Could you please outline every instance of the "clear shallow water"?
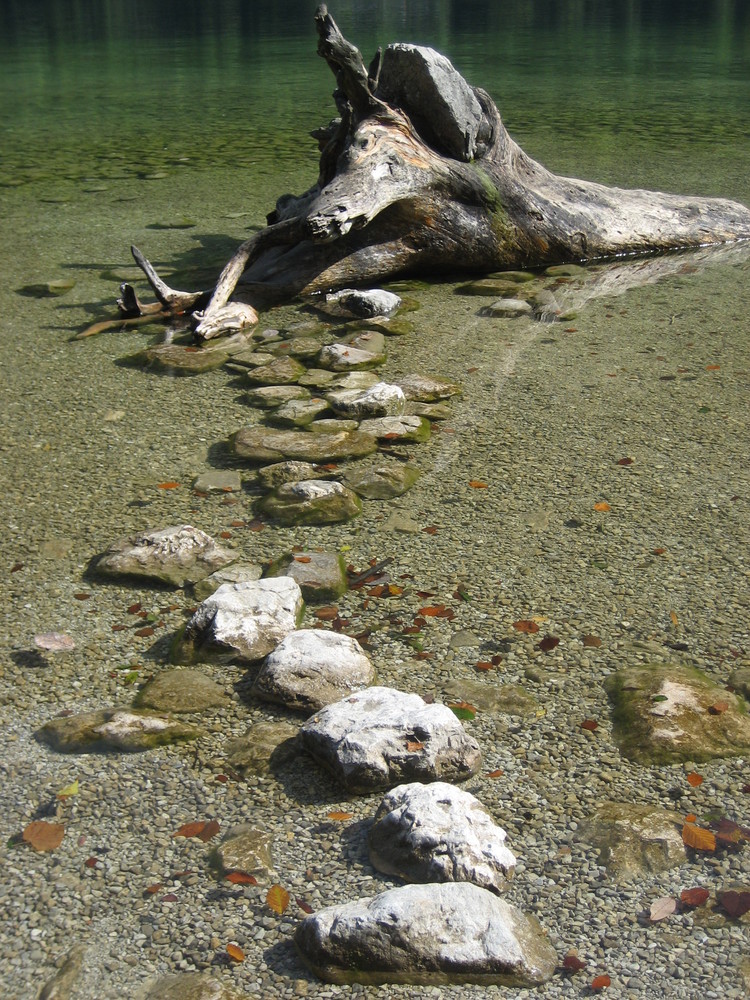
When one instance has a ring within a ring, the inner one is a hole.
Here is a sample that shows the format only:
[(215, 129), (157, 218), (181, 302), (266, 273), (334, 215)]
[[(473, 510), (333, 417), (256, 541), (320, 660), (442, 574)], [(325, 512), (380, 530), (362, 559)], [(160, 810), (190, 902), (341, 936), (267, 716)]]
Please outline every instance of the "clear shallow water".
[[(163, 267), (178, 267), (186, 285), (204, 285), (285, 190), (304, 190), (316, 177), (317, 153), (305, 134), (333, 114), (331, 74), (315, 52), (311, 4), (215, 3), (4, 4), (0, 16), (0, 226), (4, 250), (0, 264), (0, 358), (4, 375), (0, 461), (4, 477), (2, 559), (7, 574), (2, 669), (13, 696), (3, 708), (7, 730), (21, 733), (7, 758), (24, 757), (30, 731), (60, 709), (82, 710), (125, 697), (112, 671), (128, 661), (160, 662), (162, 651), (111, 628), (144, 592), (98, 587), (92, 600), (78, 600), (88, 559), (126, 531), (191, 519), (216, 535), (250, 510), (209, 501), (197, 506), (187, 487), (195, 475), (226, 460), (219, 443), (248, 419), (241, 392), (227, 372), (175, 380), (118, 365), (149, 338), (130, 330), (71, 345), (71, 334), (108, 313), (121, 276), (130, 276), (132, 241)], [(631, 635), (624, 620), (643, 641), (678, 639), (670, 610), (687, 632), (699, 664), (724, 676), (731, 649), (746, 648), (747, 454), (747, 260), (742, 254), (693, 273), (689, 261), (682, 273), (660, 283), (588, 301), (570, 333), (508, 321), (490, 325), (476, 316), (478, 304), (439, 284), (421, 292), (414, 337), (392, 345), (386, 375), (415, 370), (453, 377), (466, 387), (451, 427), (415, 455), (426, 471), (417, 487), (397, 505), (421, 524), (439, 524), (438, 536), (392, 537), (380, 528), (388, 510), (371, 505), (361, 523), (340, 530), (271, 532), (235, 539), (254, 556), (266, 559), (295, 542), (348, 545), (355, 565), (396, 551), (402, 570), (449, 600), (457, 575), (472, 582), (474, 598), (462, 624), (494, 639), (516, 618), (545, 613), (562, 635), (572, 622), (606, 637), (598, 674), (617, 666)], [(369, 57), (377, 44), (400, 39), (435, 45), (493, 96), (516, 140), (553, 170), (612, 183), (727, 196), (749, 203), (750, 17), (744, 3), (432, 3), (331, 5), (343, 30)], [(52, 629), (73, 634), (79, 649), (58, 667), (24, 657), (34, 633)], [(422, 664), (418, 681), (436, 689), (467, 666), (445, 650), (446, 632), (433, 670)], [(77, 284), (65, 297), (39, 299), (18, 293), (26, 285), (68, 276)], [(414, 686), (414, 664), (385, 648), (381, 664), (390, 682)], [(7, 838), (29, 817), (33, 798), (15, 786)], [(590, 510), (603, 496), (623, 515), (600, 533)], [(590, 677), (586, 713), (604, 718), (606, 709)], [(49, 761), (51, 789), (65, 784), (67, 762)], [(613, 461), (631, 453), (638, 459), (630, 480)], [(471, 478), (492, 483), (486, 492), (465, 489)], [(660, 561), (649, 553), (666, 545), (675, 561)], [(171, 494), (156, 487), (169, 479), (185, 485)], [(289, 311), (266, 318), (281, 325)], [(583, 533), (563, 526), (578, 519)]]

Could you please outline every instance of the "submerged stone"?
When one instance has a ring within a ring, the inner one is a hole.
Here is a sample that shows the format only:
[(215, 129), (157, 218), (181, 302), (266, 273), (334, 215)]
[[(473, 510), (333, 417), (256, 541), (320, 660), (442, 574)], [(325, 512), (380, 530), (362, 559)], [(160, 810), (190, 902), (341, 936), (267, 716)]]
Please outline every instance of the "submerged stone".
[(260, 579), (263, 574), (263, 568), (260, 564), (246, 563), (235, 563), (195, 583), (192, 587), (192, 593), (196, 600), (203, 601), (212, 595), (222, 585), (226, 583), (243, 583)]
[(338, 482), (314, 479), (283, 484), (261, 501), (258, 507), (262, 512), (279, 523), (286, 525), (318, 525), (338, 523), (348, 521), (360, 515), (362, 508), (361, 501), (357, 495)]
[(334, 473), (323, 470), (309, 462), (295, 461), (291, 460), (266, 466), (258, 471), (257, 478), (259, 485), (266, 490), (271, 490), (285, 483), (320, 478), (318, 479), (330, 478)]
[(230, 830), (215, 850), (223, 871), (237, 870), (255, 875), (265, 875), (273, 867), (272, 850), (272, 834), (257, 829), (248, 824), (243, 824)]
[(460, 385), (448, 381), (417, 374), (412, 374), (400, 378), (398, 382), (407, 400), (428, 403), (446, 399), (461, 393)]
[(243, 486), (239, 472), (231, 470), (213, 470), (196, 477), (192, 484), (193, 491), (197, 493), (222, 493), (239, 492)]
[(331, 412), (327, 401), (319, 397), (312, 397), (308, 399), (291, 400), (282, 404), (269, 415), (268, 419), (271, 423), (287, 427), (304, 427), (310, 424), (324, 413)]
[(609, 676), (605, 685), (613, 705), (614, 735), (623, 754), (630, 759), (646, 764), (688, 761), (704, 761), (717, 757), (742, 756), (750, 751), (750, 718), (742, 698), (710, 680), (705, 674), (695, 669), (673, 665), (646, 665), (625, 668)]
[(224, 690), (204, 673), (193, 669), (167, 669), (160, 672), (141, 689), (134, 700), (134, 707), (152, 709), (164, 712), (181, 713), (201, 712), (211, 708), (225, 706), (231, 701)]
[(393, 441), (403, 441), (420, 443), (429, 439), (431, 432), (429, 421), (422, 417), (402, 415), (385, 417), (369, 420), (363, 420), (360, 424), (360, 432), (370, 434), (379, 439), (387, 439)]
[(320, 367), (338, 372), (345, 372), (359, 370), (371, 370), (384, 364), (387, 358), (385, 351), (379, 353), (375, 353), (343, 343), (335, 343), (323, 347), (318, 356), (318, 363)]
[(600, 803), (589, 818), (580, 825), (576, 835), (578, 840), (591, 844), (600, 851), (599, 862), (621, 878), (661, 872), (682, 864), (686, 859), (686, 850), (681, 834), (683, 816), (677, 812), (652, 805), (610, 802)]
[(180, 587), (196, 582), (237, 559), (237, 553), (220, 546), (206, 533), (190, 525), (183, 524), (162, 529), (156, 529), (125, 537), (113, 543), (107, 551), (99, 557), (95, 565), (97, 571), (109, 576), (135, 576), (158, 580)]
[(492, 317), (512, 317), (524, 315), (532, 315), (533, 309), (529, 302), (516, 298), (505, 298), (498, 300), (490, 305), (483, 307), (480, 314)]
[(297, 582), (307, 603), (327, 603), (340, 597), (347, 589), (347, 577), (345, 560), (340, 552), (321, 552), (310, 550), (284, 554), (274, 561), (264, 575), (268, 577), (289, 576)]
[(189, 972), (162, 976), (148, 984), (142, 993), (137, 994), (137, 1000), (245, 1000), (246, 993), (235, 989), (218, 977), (209, 973)]
[(311, 394), (309, 390), (299, 385), (269, 385), (255, 388), (246, 393), (246, 400), (252, 406), (265, 409), (272, 409), (295, 400), (306, 400), (310, 398)]
[(403, 390), (400, 386), (383, 382), (379, 382), (365, 389), (351, 388), (341, 388), (330, 391), (326, 397), (332, 409), (341, 416), (358, 419), (383, 417), (403, 414), (406, 402), (406, 397)]
[(531, 988), (552, 978), (558, 959), (537, 921), (485, 889), (466, 882), (403, 886), (354, 902), (329, 906), (303, 919), (293, 937), (303, 962), (322, 980), (337, 983), (446, 985), (450, 983), (477, 983)]
[(172, 719), (167, 715), (139, 709), (107, 709), (52, 719), (34, 733), (35, 738), (59, 752), (68, 753), (99, 752), (109, 750), (135, 752), (196, 738), (203, 735), (200, 729)]
[(296, 755), (298, 751), (297, 740), (298, 728), (286, 722), (260, 722), (248, 728), (244, 735), (233, 740), (226, 747), (227, 762), (232, 768), (240, 773), (262, 774), (267, 773), (273, 764), (286, 762)]
[(268, 363), (248, 370), (245, 379), (253, 384), (278, 386), (296, 383), (306, 370), (304, 365), (290, 357), (279, 357)]
[(390, 499), (404, 494), (417, 482), (421, 472), (414, 466), (402, 463), (384, 461), (368, 468), (354, 467), (345, 471), (344, 483), (361, 497), (368, 499)]
[(234, 437), (233, 445), (236, 456), (261, 463), (279, 462), (287, 459), (323, 463), (368, 455), (377, 449), (377, 441), (373, 436), (359, 431), (344, 431), (336, 433), (322, 433), (314, 434), (307, 431), (295, 431), (257, 426), (252, 426), (239, 431)]
[(401, 305), (401, 298), (394, 293), (380, 289), (365, 290), (343, 289), (326, 295), (324, 299), (315, 301), (315, 306), (330, 315), (344, 317), (367, 318), (391, 314)]

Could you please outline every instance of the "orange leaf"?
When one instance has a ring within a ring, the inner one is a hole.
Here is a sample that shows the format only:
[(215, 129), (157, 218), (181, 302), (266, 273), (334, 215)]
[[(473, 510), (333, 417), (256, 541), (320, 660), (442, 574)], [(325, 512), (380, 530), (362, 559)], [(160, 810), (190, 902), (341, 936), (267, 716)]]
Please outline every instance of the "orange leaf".
[(695, 824), (686, 822), (683, 826), (682, 833), (683, 842), (688, 846), (696, 850), (711, 852), (716, 851), (716, 837), (711, 831), (697, 826)]
[(154, 895), (160, 891), (162, 887), (162, 883), (154, 883), (156, 884), (149, 885), (144, 891), (145, 894), (150, 895)]
[(325, 606), (317, 609), (314, 613), (316, 618), (323, 621), (332, 621), (338, 617), (338, 608), (331, 606)]
[(711, 364), (713, 365), (707, 365), (705, 370), (710, 371), (716, 371), (720, 370), (720, 365), (716, 364)]
[(694, 887), (682, 891), (680, 895), (680, 901), (684, 906), (691, 907), (697, 907), (703, 905), (708, 899), (710, 895), (709, 890), (702, 887)]
[(205, 843), (214, 837), (220, 830), (220, 825), (217, 820), (213, 819), (205, 823), (204, 827), (197, 835), (200, 840)]
[(672, 610), (671, 612), (670, 610), (670, 618), (672, 622), (672, 623), (676, 628), (678, 625), (678, 617), (676, 613)]
[(436, 617), (443, 616), (446, 609), (445, 605), (436, 605), (420, 608), (418, 611), (418, 615), (429, 617)]
[(182, 825), (178, 830), (173, 833), (173, 838), (180, 837), (190, 838), (193, 837), (201, 837), (207, 825), (207, 821), (194, 821)]
[(472, 480), (468, 482), (470, 487), (476, 489), (488, 489), (488, 484), (482, 481), (476, 480)]
[(234, 944), (231, 943), (226, 945), (226, 952), (229, 956), (232, 959), (236, 962), (243, 962), (245, 958), (245, 954), (243, 950)]
[(592, 732), (598, 729), (598, 722), (592, 719), (586, 719), (580, 724), (580, 728)]
[(721, 701), (715, 703), (708, 708), (708, 713), (715, 715), (723, 714), (725, 712), (729, 709), (729, 703), (725, 701)]
[(306, 564), (311, 562), (311, 557), (307, 556), (295, 556), (294, 561), (301, 563)]
[(224, 876), (225, 880), (233, 884), (242, 885), (257, 885), (257, 879), (253, 876), (243, 871), (236, 870), (228, 873)]
[(161, 483), (157, 484), (157, 488), (164, 490), (170, 490), (178, 488), (181, 485), (175, 481), (168, 481)]
[(611, 985), (611, 980), (609, 976), (605, 974), (595, 977), (591, 984), (591, 989), (594, 991), (599, 991), (608, 987)]
[(22, 836), (23, 840), (30, 844), (35, 851), (44, 852), (53, 850), (60, 846), (64, 835), (65, 828), (63, 824), (52, 823), (40, 820), (29, 823), (23, 831)]
[(518, 631), (524, 633), (533, 634), (539, 632), (539, 626), (533, 620), (520, 620), (515, 622), (514, 622), (512, 627)]
[(327, 814), (327, 818), (333, 821), (345, 821), (350, 819), (354, 816), (352, 813), (343, 811), (332, 811)]
[(694, 823), (697, 821), (697, 817), (695, 814), (691, 813), (685, 816), (685, 822), (688, 823)]
[(598, 502), (594, 504), (594, 510), (598, 512), (607, 512), (611, 510), (610, 506), (607, 502), (603, 501), (602, 502)]
[(490, 772), (487, 772), (486, 776), (490, 778), (496, 778), (500, 777), (504, 775), (504, 771), (501, 769), (497, 769)]
[(475, 665), (475, 669), (480, 672), (484, 672), (488, 671), (492, 669), (494, 665), (490, 662), (486, 661), (478, 661)]
[(695, 772), (690, 772), (687, 776), (687, 780), (691, 787), (696, 787), (700, 786), (703, 782), (703, 777), (699, 774)]
[(425, 745), (424, 742), (408, 740), (406, 742), (406, 748), (408, 752), (417, 752), (423, 749)]
[(270, 887), (266, 896), (266, 902), (270, 909), (279, 915), (282, 915), (288, 907), (290, 897), (288, 891), (279, 884), (275, 884)]

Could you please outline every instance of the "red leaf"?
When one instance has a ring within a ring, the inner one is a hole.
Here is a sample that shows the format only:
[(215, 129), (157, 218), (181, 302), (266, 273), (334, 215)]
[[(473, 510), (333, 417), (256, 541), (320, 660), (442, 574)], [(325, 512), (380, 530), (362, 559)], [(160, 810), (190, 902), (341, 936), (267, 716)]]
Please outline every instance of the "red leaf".
[(236, 870), (228, 873), (224, 876), (225, 880), (233, 884), (242, 885), (257, 885), (257, 879), (250, 874), (243, 871)]
[(709, 890), (702, 887), (693, 887), (682, 891), (680, 895), (680, 902), (686, 907), (694, 908), (703, 905), (708, 899), (710, 895)]
[(492, 669), (494, 665), (490, 662), (486, 661), (478, 661), (475, 665), (475, 669), (480, 672), (484, 672), (488, 671)]
[(537, 648), (542, 651), (547, 652), (551, 651), (556, 648), (560, 641), (559, 638), (551, 635), (547, 635), (537, 644)]
[(722, 907), (732, 919), (738, 919), (746, 913), (750, 911), (750, 891), (742, 891), (729, 890), (717, 893), (717, 900)]
[(98, 857), (91, 856), (85, 860), (84, 865), (89, 868), (94, 868), (98, 865), (99, 861)]
[(592, 719), (586, 719), (580, 724), (580, 728), (592, 732), (598, 729), (598, 722)]
[(539, 631), (539, 627), (537, 623), (531, 620), (519, 620), (514, 622), (512, 627), (521, 633), (534, 634)]
[(203, 828), (197, 835), (200, 840), (205, 843), (214, 837), (220, 830), (220, 825), (217, 820), (214, 819), (207, 822), (206, 823)]
[(209, 821), (195, 821), (184, 824), (176, 831), (172, 834), (173, 838), (179, 837), (183, 837), (187, 838), (196, 837), (206, 842), (218, 833), (220, 828), (217, 820)]
[(725, 701), (721, 701), (711, 705), (708, 709), (708, 713), (715, 715), (719, 715), (725, 712), (729, 709), (729, 703)]
[(597, 992), (610, 986), (611, 984), (611, 980), (609, 976), (605, 974), (595, 977), (591, 984), (591, 989)]
[(303, 899), (296, 897), (295, 901), (300, 908), (307, 914), (312, 914), (313, 910), (312, 906)]
[(687, 774), (687, 781), (693, 788), (700, 786), (703, 782), (703, 777), (699, 774), (695, 772), (691, 772)]
[(229, 957), (236, 962), (240, 963), (245, 960), (245, 954), (243, 950), (236, 945), (231, 943), (226, 945), (226, 952)]
[(565, 970), (572, 973), (576, 973), (586, 967), (586, 962), (581, 960), (572, 950), (565, 955), (562, 963)]
[(157, 484), (157, 489), (167, 490), (177, 489), (180, 485), (177, 481), (168, 481), (161, 483)]
[(438, 527), (433, 525), (422, 528), (422, 532), (431, 535), (435, 535), (438, 531)]

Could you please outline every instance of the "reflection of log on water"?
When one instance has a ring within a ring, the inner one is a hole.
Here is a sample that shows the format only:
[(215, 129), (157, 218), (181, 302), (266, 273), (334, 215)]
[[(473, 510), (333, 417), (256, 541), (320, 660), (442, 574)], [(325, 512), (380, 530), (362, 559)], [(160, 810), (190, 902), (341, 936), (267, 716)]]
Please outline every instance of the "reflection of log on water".
[(614, 188), (554, 175), (525, 154), (508, 134), (489, 94), (468, 85), (447, 59), (433, 50), (409, 45), (391, 45), (366, 69), (359, 51), (344, 39), (324, 5), (317, 10), (318, 50), (335, 74), (337, 86), (334, 96), (340, 117), (316, 134), (322, 150), (318, 182), (301, 197), (283, 196), (269, 219), (269, 225), (242, 245), (223, 271), (214, 290), (203, 295), (175, 292), (164, 285), (149, 267), (143, 267), (163, 307), (172, 311), (191, 311), (211, 298), (200, 317), (199, 335), (215, 336), (217, 316), (243, 278), (243, 297), (257, 305), (354, 284), (372, 283), (396, 276), (477, 273), (721, 243), (750, 237), (750, 210), (731, 201)]

